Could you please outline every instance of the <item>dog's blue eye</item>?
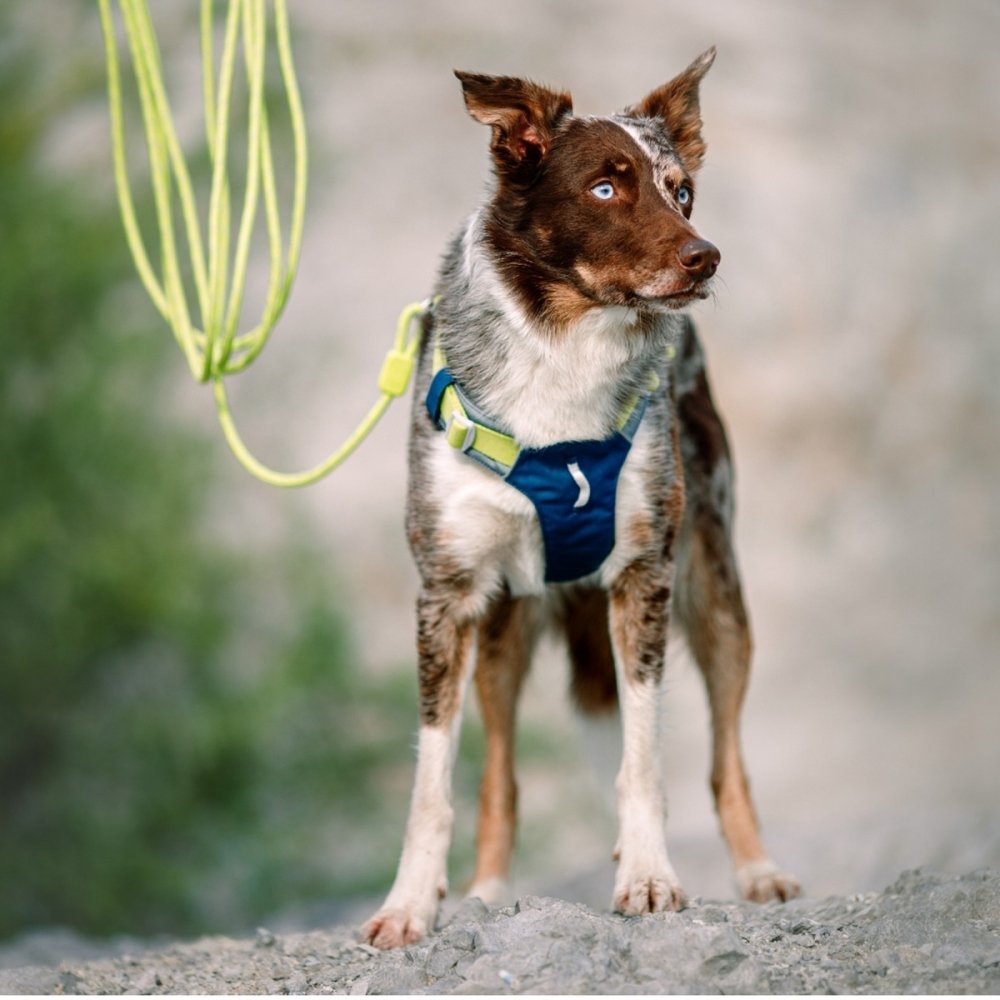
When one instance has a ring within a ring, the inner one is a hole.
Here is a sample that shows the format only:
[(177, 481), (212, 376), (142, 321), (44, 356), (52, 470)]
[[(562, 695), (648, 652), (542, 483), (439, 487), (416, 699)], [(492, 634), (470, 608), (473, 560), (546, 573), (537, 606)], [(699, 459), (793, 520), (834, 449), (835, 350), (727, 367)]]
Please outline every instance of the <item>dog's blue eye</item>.
[(685, 207), (691, 204), (692, 198), (692, 190), (687, 184), (683, 184), (677, 189), (676, 200), (680, 206)]
[(594, 196), (601, 200), (609, 200), (614, 197), (615, 191), (614, 187), (610, 182), (604, 181), (593, 186), (590, 190)]

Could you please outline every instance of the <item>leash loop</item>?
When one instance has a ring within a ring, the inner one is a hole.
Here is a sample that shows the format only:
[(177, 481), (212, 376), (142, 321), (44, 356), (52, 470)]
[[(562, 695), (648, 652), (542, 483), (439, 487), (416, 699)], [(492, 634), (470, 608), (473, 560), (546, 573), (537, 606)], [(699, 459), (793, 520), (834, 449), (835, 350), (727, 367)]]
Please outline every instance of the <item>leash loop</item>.
[[(287, 488), (296, 488), (313, 484), (323, 478), (344, 462), (369, 435), (394, 399), (406, 392), (422, 337), (423, 318), (429, 307), (429, 301), (412, 304), (404, 309), (399, 318), (395, 346), (386, 355), (379, 381), (381, 395), (355, 430), (339, 449), (322, 462), (310, 469), (300, 473), (282, 473), (266, 467), (251, 454), (243, 442), (236, 428), (230, 411), (222, 377), (212, 379), (219, 420), (228, 445), (242, 465), (253, 475), (266, 484)], [(388, 379), (382, 379), (387, 370), (392, 372)]]

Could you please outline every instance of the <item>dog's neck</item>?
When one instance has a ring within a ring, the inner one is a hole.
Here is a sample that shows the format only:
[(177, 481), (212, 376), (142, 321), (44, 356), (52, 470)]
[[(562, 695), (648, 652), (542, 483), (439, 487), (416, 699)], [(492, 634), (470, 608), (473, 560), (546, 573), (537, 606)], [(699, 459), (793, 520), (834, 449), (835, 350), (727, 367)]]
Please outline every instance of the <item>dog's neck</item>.
[[(471, 218), (460, 243), (460, 252), (448, 277), (462, 284), (462, 293), (453, 297), (463, 305), (459, 315), (446, 310), (448, 319), (439, 330), (451, 371), (480, 407), (526, 447), (540, 447), (560, 441), (599, 439), (611, 434), (625, 400), (645, 386), (652, 370), (660, 370), (667, 344), (679, 326), (673, 316), (643, 314), (630, 307), (595, 305), (569, 324), (558, 327), (531, 319), (504, 277), (484, 236), (482, 211)], [(449, 300), (447, 284), (440, 291)]]

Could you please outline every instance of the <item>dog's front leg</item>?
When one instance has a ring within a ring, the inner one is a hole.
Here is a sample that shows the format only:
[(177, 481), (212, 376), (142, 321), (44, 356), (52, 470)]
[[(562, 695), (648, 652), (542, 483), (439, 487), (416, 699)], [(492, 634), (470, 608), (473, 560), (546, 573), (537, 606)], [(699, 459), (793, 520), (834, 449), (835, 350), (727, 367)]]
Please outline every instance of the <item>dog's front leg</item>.
[(617, 676), (623, 738), (623, 755), (617, 782), (619, 837), (615, 854), (618, 864), (612, 908), (628, 915), (680, 909), (684, 904), (683, 894), (668, 857), (665, 834), (665, 807), (662, 784), (659, 732), (660, 724), (660, 696), (665, 656), (673, 566), (664, 559), (648, 559), (630, 564), (610, 587), (610, 629)]
[(394, 883), (381, 909), (362, 928), (362, 938), (380, 948), (392, 948), (414, 943), (433, 930), (439, 902), (447, 894), (447, 855), (450, 844), (453, 819), (452, 794), (452, 771), (459, 733), (473, 627), (473, 622), (460, 614), (461, 603), (453, 588), (424, 588), (418, 600), (418, 636), (420, 715), (416, 776), (401, 858)]

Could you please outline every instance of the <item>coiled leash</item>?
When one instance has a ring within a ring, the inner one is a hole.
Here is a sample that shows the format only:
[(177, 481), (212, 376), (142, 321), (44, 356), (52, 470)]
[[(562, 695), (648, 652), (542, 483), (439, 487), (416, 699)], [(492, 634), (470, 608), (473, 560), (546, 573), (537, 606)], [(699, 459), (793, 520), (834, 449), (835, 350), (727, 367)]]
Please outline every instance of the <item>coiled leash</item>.
[[(127, 240), (140, 279), (156, 309), (168, 323), (198, 382), (212, 382), (218, 417), (227, 443), (240, 463), (257, 478), (274, 486), (297, 487), (314, 483), (336, 468), (362, 443), (394, 399), (406, 391), (419, 345), (427, 302), (410, 305), (400, 314), (393, 348), (387, 353), (378, 381), (380, 397), (352, 435), (328, 459), (301, 473), (281, 473), (268, 468), (252, 456), (237, 432), (227, 400), (224, 378), (245, 369), (262, 351), (285, 306), (299, 262), (306, 200), (307, 146), (303, 112), (292, 57), (285, 0), (272, 0), (274, 42), (293, 137), (294, 171), (291, 213), (286, 239), (283, 233), (264, 95), (269, 31), (266, 0), (229, 0), (217, 70), (213, 40), (213, 0), (202, 0), (200, 23), (206, 140), (212, 170), (205, 240), (202, 235), (190, 174), (181, 150), (165, 90), (158, 47), (146, 0), (117, 0), (140, 98), (159, 236), (162, 278), (154, 273), (136, 217), (125, 155), (122, 86), (111, 0), (98, 0), (106, 54), (111, 135), (117, 194)], [(242, 45), (248, 105), (244, 192), (231, 260), (232, 218), (229, 173), (229, 124), (239, 41)], [(269, 288), (259, 323), (246, 333), (238, 333), (251, 242), (262, 201), (270, 261)], [(180, 264), (175, 219), (175, 195), (190, 259), (190, 269), (201, 325), (192, 320)]]

